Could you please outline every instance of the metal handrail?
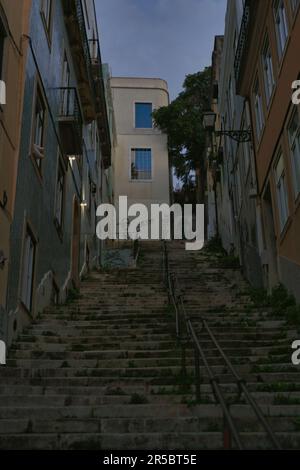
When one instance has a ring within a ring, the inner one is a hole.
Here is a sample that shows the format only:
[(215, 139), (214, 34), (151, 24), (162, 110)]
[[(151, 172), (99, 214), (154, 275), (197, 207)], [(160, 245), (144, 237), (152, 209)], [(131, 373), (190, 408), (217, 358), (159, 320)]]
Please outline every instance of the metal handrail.
[(226, 364), (231, 373), (235, 378), (241, 391), (244, 395), (247, 401), (252, 408), (265, 430), (276, 449), (282, 449), (274, 433), (261, 410), (259, 406), (248, 390), (245, 382), (238, 374), (230, 361), (219, 344), (217, 340), (208, 325), (206, 320), (202, 318), (202, 322), (204, 327), (210, 336), (213, 342), (220, 353)]
[[(178, 340), (182, 339), (180, 328), (180, 310), (182, 313), (183, 319), (187, 329), (188, 335), (193, 341), (195, 352), (196, 397), (199, 401), (201, 396), (200, 389), (200, 369), (199, 356), (200, 356), (208, 374), (215, 398), (222, 408), (224, 420), (224, 447), (229, 448), (231, 444), (231, 434), (239, 450), (243, 448), (239, 433), (233, 420), (223, 392), (219, 386), (219, 380), (213, 372), (208, 362), (192, 323), (191, 317), (187, 315), (184, 305), (182, 295), (175, 292), (179, 290), (178, 279), (175, 274), (170, 272), (168, 251), (166, 241), (163, 241), (163, 269), (164, 281), (168, 291), (169, 300), (173, 303), (176, 316), (176, 333)], [(208, 325), (207, 321), (200, 316), (201, 325), (207, 332), (226, 364), (226, 365), (235, 379), (241, 395), (243, 393), (247, 401), (265, 430), (275, 449), (280, 450), (281, 446), (278, 440), (266, 419), (261, 409), (252, 396), (247, 388), (246, 383), (238, 374)]]

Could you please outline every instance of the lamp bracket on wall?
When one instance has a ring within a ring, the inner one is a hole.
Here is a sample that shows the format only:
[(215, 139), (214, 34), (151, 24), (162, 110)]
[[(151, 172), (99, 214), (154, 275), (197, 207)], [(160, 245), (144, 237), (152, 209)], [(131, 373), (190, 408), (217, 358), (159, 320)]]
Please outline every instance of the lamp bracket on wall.
[(215, 131), (215, 135), (218, 136), (227, 136), (232, 139), (239, 143), (250, 142), (252, 141), (252, 134), (250, 130), (233, 130), (231, 131)]

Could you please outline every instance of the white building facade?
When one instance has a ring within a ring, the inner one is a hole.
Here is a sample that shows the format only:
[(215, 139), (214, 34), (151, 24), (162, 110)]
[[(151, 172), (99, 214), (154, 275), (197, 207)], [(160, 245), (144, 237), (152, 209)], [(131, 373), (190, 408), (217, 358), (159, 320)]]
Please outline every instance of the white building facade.
[(111, 81), (111, 85), (116, 125), (117, 143), (114, 158), (114, 198), (116, 207), (118, 206), (119, 196), (128, 196), (128, 205), (137, 204), (145, 204), (150, 215), (151, 204), (158, 203), (170, 203), (170, 169), (168, 153), (167, 136), (154, 126), (152, 112), (160, 107), (169, 105), (168, 84), (162, 79), (113, 77)]

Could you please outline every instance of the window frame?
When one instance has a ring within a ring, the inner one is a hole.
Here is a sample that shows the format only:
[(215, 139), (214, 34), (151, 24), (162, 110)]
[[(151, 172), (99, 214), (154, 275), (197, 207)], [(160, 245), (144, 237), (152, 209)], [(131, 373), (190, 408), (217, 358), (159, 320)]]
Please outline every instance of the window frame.
[[(282, 148), (277, 152), (276, 161), (274, 165), (274, 176), (276, 192), (278, 218), (279, 218), (280, 233), (283, 233), (288, 221), (290, 216), (289, 203), (288, 191), (287, 178), (287, 174), (285, 162), (284, 155)], [(282, 169), (279, 179), (277, 170), (281, 159), (282, 159)], [(281, 196), (282, 192), (282, 188), (284, 188), (284, 195), (285, 199), (286, 200), (282, 201)], [(286, 210), (286, 214), (283, 213), (283, 209)], [(284, 204), (287, 207), (283, 207), (283, 202)]]
[[(294, 195), (295, 201), (299, 199), (300, 193), (300, 117), (299, 110), (295, 109), (292, 114), (289, 120), (287, 127), (287, 133), (289, 149), (290, 161), (292, 170), (293, 180)], [(296, 131), (291, 139), (290, 129), (295, 116), (298, 116), (298, 126)], [(295, 162), (295, 155), (293, 149), (297, 147), (297, 152), (299, 163), (299, 175), (297, 175), (297, 170)]]
[(7, 33), (1, 17), (0, 18), (0, 80), (3, 80), (3, 75), (4, 69), (3, 64), (4, 66), (5, 47), (6, 40), (7, 38)]
[[(66, 188), (66, 173), (65, 168), (61, 154), (60, 155), (60, 151), (58, 155), (58, 160), (56, 176), (55, 193), (54, 217), (55, 226), (59, 234), (60, 238), (62, 237), (64, 225), (65, 202)], [(62, 177), (62, 181), (60, 211), (60, 221), (57, 216), (58, 212), (58, 191), (60, 176)]]
[(87, 199), (87, 204), (88, 204), (87, 208), (87, 212), (90, 220), (91, 222), (92, 210), (92, 203), (93, 199), (92, 186), (92, 178), (90, 170), (88, 170), (87, 181), (88, 190)]
[[(272, 53), (268, 34), (266, 34), (261, 54), (261, 59), (263, 75), (264, 87), (264, 91), (266, 100), (267, 108), (269, 108), (271, 103), (276, 84), (275, 79), (274, 73), (274, 69)], [(272, 85), (269, 89), (269, 78), (267, 70), (271, 71)], [(272, 67), (267, 69), (266, 64), (270, 66)], [(269, 58), (269, 62), (267, 62), (267, 58)]]
[[(254, 81), (254, 85), (252, 89), (252, 96), (254, 108), (255, 122), (255, 129), (258, 143), (261, 139), (265, 124), (265, 116), (264, 112), (262, 96), (260, 82), (258, 75), (257, 75)], [(258, 108), (257, 104), (259, 104)]]
[[(38, 78), (36, 80), (33, 100), (32, 113), (31, 131), (30, 144), (30, 156), (34, 164), (34, 166), (40, 178), (42, 178), (43, 172), (43, 161), (45, 158), (45, 144), (46, 140), (47, 118), (47, 102), (43, 90), (42, 86)], [(44, 112), (43, 123), (43, 127), (41, 141), (42, 145), (39, 146), (43, 149), (43, 158), (39, 159), (34, 156), (35, 152), (34, 145), (39, 145), (35, 142), (36, 126), (36, 117), (37, 113), (36, 113), (38, 98), (42, 104)]]
[[(273, 13), (275, 30), (277, 49), (279, 60), (280, 62), (283, 59), (287, 44), (289, 35), (289, 28), (287, 11), (286, 6), (284, 0), (275, 0), (273, 3)], [(286, 35), (285, 40), (283, 45), (282, 43), (282, 36), (281, 34), (282, 30), (278, 27), (284, 19), (283, 24)], [(280, 10), (285, 13), (283, 19), (280, 15)], [(278, 17), (279, 19), (281, 21), (278, 21)]]
[[(32, 313), (34, 293), (35, 271), (36, 265), (37, 245), (37, 241), (29, 224), (26, 222), (26, 229), (24, 235), (23, 242), (22, 265), (21, 269), (20, 290), (20, 299), (21, 303), (28, 313)], [(32, 247), (33, 247), (31, 259), (31, 267), (29, 267), (29, 257), (26, 252), (27, 248), (26, 240), (29, 238), (30, 239), (29, 243), (32, 242)], [(30, 289), (28, 290), (29, 285), (28, 282), (28, 272), (31, 271), (30, 278)], [(28, 265), (26, 269), (27, 273), (26, 275), (25, 271), (25, 259), (26, 261), (26, 265)], [(26, 299), (24, 296), (24, 292), (26, 286), (26, 294), (25, 292)], [(27, 283), (25, 279), (25, 278), (27, 278)]]
[[(143, 182), (148, 183), (153, 181), (153, 153), (152, 148), (148, 146), (142, 147), (144, 146), (139, 146), (137, 147), (130, 147), (129, 156), (129, 178), (130, 182), (138, 182), (136, 183)], [(132, 160), (132, 156), (133, 152), (139, 150), (150, 151), (151, 165), (151, 171), (150, 178), (133, 178), (132, 175), (132, 165), (133, 161)]]
[[(153, 102), (147, 101), (135, 101), (134, 104), (134, 113), (133, 121), (134, 129), (139, 130), (153, 130), (154, 125), (153, 124), (153, 119), (152, 114), (154, 109), (153, 106)], [(137, 117), (136, 108), (138, 104), (145, 105), (151, 105), (151, 127), (137, 127)]]
[(293, 15), (297, 15), (296, 14), (299, 8), (300, 4), (300, 0), (291, 0), (290, 6), (291, 4), (291, 10)]
[[(40, 0), (40, 13), (45, 32), (47, 39), (49, 47), (51, 47), (52, 35), (53, 16), (53, 12), (54, 8), (53, 8), (55, 0)], [(44, 6), (46, 2), (49, 3), (48, 15), (46, 17)]]

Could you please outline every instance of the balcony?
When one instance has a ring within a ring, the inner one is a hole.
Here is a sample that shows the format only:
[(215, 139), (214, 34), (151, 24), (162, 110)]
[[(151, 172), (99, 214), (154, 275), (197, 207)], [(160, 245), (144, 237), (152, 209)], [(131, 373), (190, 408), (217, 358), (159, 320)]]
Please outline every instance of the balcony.
[(76, 88), (64, 87), (58, 89), (60, 94), (59, 120), (58, 118), (59, 126), (59, 131), (63, 149), (66, 155), (82, 155), (82, 117)]
[(95, 114), (94, 99), (94, 85), (92, 76), (91, 63), (89, 44), (86, 31), (83, 9), (81, 0), (62, 0), (65, 22), (75, 66), (78, 83), (78, 88), (84, 116), (86, 122), (91, 122), (96, 118)]
[(246, 49), (248, 34), (250, 19), (250, 1), (246, 0), (242, 19), (240, 29), (239, 37), (236, 52), (234, 64), (235, 77), (237, 84), (239, 81), (245, 54), (247, 47)]
[(239, 37), (235, 55), (234, 66), (235, 79), (236, 81), (237, 94), (241, 94), (241, 83), (243, 79), (245, 73), (245, 69), (247, 62), (250, 58), (252, 60), (249, 55), (250, 45), (254, 33), (255, 25), (257, 24), (258, 10), (261, 9), (261, 5), (267, 5), (267, 2), (262, 2), (259, 0), (246, 0), (245, 2), (242, 20), (241, 23)]
[(89, 42), (89, 46), (91, 65), (92, 76), (95, 88), (96, 117), (100, 136), (100, 141), (103, 161), (105, 169), (109, 167), (111, 163), (111, 143), (110, 134), (107, 111), (107, 107), (105, 89), (102, 71), (102, 64), (99, 43), (98, 39), (91, 39)]

